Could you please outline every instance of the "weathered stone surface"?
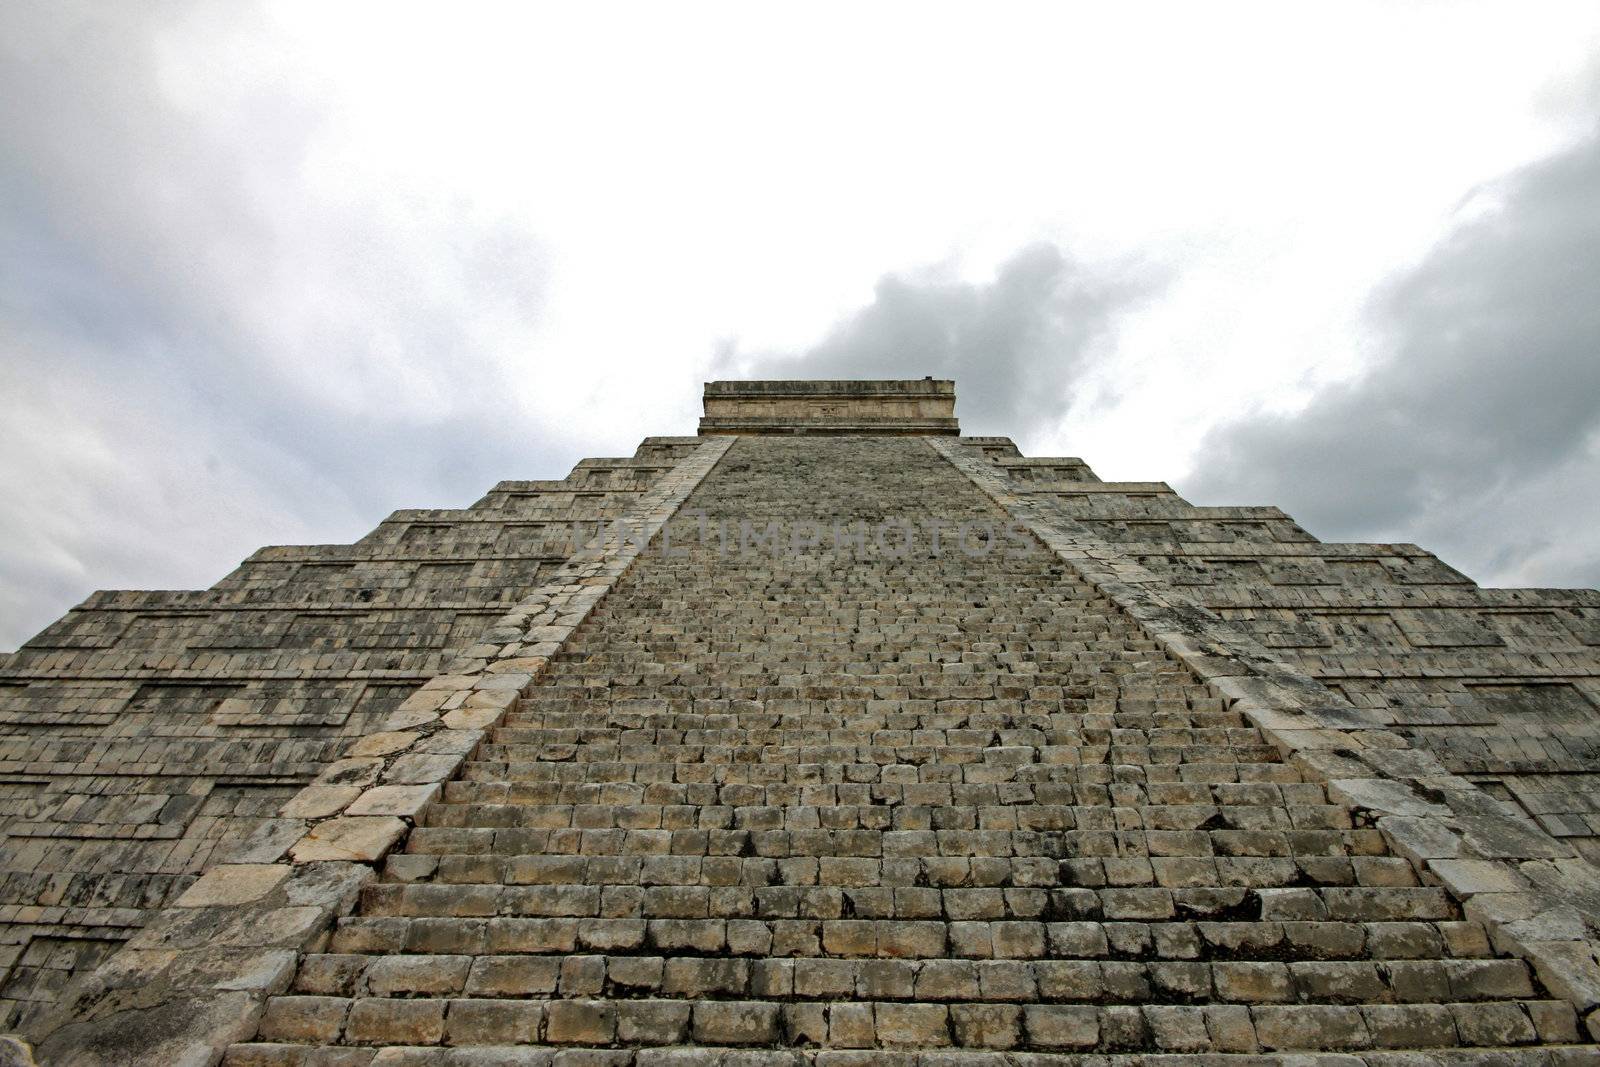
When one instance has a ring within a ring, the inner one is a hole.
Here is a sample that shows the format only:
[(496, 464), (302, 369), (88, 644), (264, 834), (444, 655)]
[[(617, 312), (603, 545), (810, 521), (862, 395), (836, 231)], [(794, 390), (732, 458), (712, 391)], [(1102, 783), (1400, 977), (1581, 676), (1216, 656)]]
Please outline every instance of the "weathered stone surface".
[(415, 731), (399, 730), (377, 732), (358, 739), (349, 750), (350, 756), (383, 756), (402, 751), (416, 741), (421, 735)]
[(701, 434), (956, 434), (954, 382), (930, 379), (899, 381), (720, 381), (705, 384), (704, 414), (700, 424)]
[(1449, 859), (1461, 856), (1464, 846), (1460, 833), (1438, 818), (1388, 816), (1378, 819), (1378, 826), (1396, 852), (1420, 867), (1426, 861), (1436, 859)]
[(1449, 815), (1448, 807), (1427, 800), (1410, 784), (1388, 779), (1334, 779), (1328, 785), (1330, 796), (1342, 803), (1352, 806), (1366, 808), (1383, 815), (1439, 818)]
[(242, 904), (259, 900), (281, 885), (290, 873), (289, 867), (273, 864), (229, 864), (215, 867), (203, 876), (173, 903), (179, 907), (195, 907)]
[(424, 784), (441, 782), (451, 777), (461, 765), (462, 759), (459, 754), (414, 753), (401, 756), (390, 765), (383, 775), (386, 784)]
[(271, 863), (283, 858), (290, 847), (302, 837), (307, 825), (305, 820), (297, 818), (275, 818), (258, 821), (247, 827), (240, 827), (242, 832), (230, 839), (218, 850), (216, 857), (219, 862), (244, 863)]
[(230, 1042), (248, 1039), (256, 1032), (262, 1001), (248, 993), (215, 991), (202, 996), (165, 999), (153, 1005), (127, 1007), (99, 1020), (72, 1023), (54, 1032), (37, 1047), (36, 1057), (41, 1064), (77, 1067), (147, 1067), (153, 1063), (178, 1067), (213, 1067), (220, 1049)]
[(1529, 884), (1512, 866), (1487, 860), (1453, 859), (1435, 859), (1428, 862), (1427, 867), (1455, 895), (1462, 898), (1479, 893), (1519, 892), (1529, 888)]
[(386, 815), (414, 817), (438, 796), (440, 788), (437, 784), (408, 786), (390, 785), (375, 786), (365, 790), (345, 811), (350, 816), (371, 815)]
[(383, 816), (344, 816), (317, 824), (289, 852), (296, 863), (332, 860), (367, 862), (379, 859), (400, 840), (406, 829), (406, 824), (398, 818)]
[(317, 819), (332, 816), (343, 810), (362, 793), (363, 786), (355, 784), (330, 784), (316, 783), (303, 789), (282, 806), (279, 813), (281, 817), (297, 819)]
[(490, 707), (463, 707), (447, 713), (442, 717), (443, 724), (451, 729), (462, 730), (477, 730), (497, 723), (503, 713), (501, 709)]

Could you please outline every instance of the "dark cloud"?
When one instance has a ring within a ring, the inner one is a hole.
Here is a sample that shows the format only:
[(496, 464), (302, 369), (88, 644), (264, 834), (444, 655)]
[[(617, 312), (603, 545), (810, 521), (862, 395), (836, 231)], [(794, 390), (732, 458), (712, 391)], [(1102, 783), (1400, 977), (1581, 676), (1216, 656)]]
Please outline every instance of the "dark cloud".
[(713, 373), (728, 377), (781, 378), (954, 378), (958, 384), (958, 412), (965, 433), (1012, 434), (1022, 441), (1061, 418), (1069, 405), (1068, 389), (1108, 341), (1118, 315), (1142, 302), (1158, 285), (1151, 270), (1127, 268), (1109, 272), (1091, 271), (1050, 244), (1028, 246), (1001, 266), (992, 282), (978, 284), (949, 280), (934, 273), (918, 276), (886, 275), (876, 284), (873, 302), (834, 328), (822, 341), (801, 354), (749, 353), (732, 346), (720, 353)]
[[(500, 478), (557, 475), (584, 453), (584, 442), (559, 442), (520, 411), (497, 350), (538, 312), (545, 268), (537, 242), (515, 227), (403, 189), (366, 199), (311, 173), (327, 116), (290, 93), (270, 69), (218, 71), (213, 88), (225, 97), (198, 108), (162, 80), (162, 54), (179, 24), (203, 15), (178, 4), (86, 9), (24, 3), (5, 6), (0, 28), (0, 126), (0, 253), (10, 268), (0, 278), (0, 544), (0, 649), (25, 639), (95, 588), (207, 586), (262, 543), (353, 540), (395, 507), (464, 505)], [(240, 8), (241, 23), (225, 29), (252, 48), (271, 32)]]
[(1600, 537), (1595, 497), (1600, 494), (1600, 304), (1593, 281), (1600, 276), (1600, 136), (1591, 136), (1564, 152), (1514, 173), (1469, 197), (1457, 227), (1414, 268), (1383, 288), (1371, 305), (1383, 355), (1361, 378), (1319, 391), (1305, 409), (1291, 415), (1248, 415), (1216, 427), (1205, 439), (1182, 489), (1204, 503), (1269, 502), (1284, 507), (1320, 536), (1343, 539), (1418, 541), (1489, 582), (1600, 583)]

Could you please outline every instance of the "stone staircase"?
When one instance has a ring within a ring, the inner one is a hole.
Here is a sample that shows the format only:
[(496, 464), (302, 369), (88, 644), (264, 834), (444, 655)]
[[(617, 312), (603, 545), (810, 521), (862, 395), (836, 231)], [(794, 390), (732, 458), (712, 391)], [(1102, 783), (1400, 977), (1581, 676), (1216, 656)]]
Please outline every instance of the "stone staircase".
[[(1387, 854), (1381, 835), (1287, 765), (1253, 728), (1049, 553), (999, 541), (984, 555), (963, 551), (950, 535), (963, 521), (1002, 527), (1005, 517), (926, 442), (915, 438), (741, 438), (686, 504), (668, 553), (654, 547), (593, 614), (419, 825), (285, 994), (271, 1000), (256, 1040), (229, 1050), (227, 1067), (465, 1064), (1006, 1064), (1076, 1062), (1075, 1055), (1276, 1058), (1297, 1052), (1352, 1053), (1372, 1063), (1477, 1062), (1591, 1063), (1569, 1004), (1540, 990), (1523, 961), (1500, 957), (1442, 889), (1418, 884), (1409, 862)], [(806, 522), (875, 524), (891, 518), (919, 527), (910, 553), (897, 553), (905, 532), (836, 546), (825, 524), (819, 546), (788, 554), (790, 533), (810, 540)], [(739, 522), (777, 523), (782, 553), (740, 543)], [(944, 525), (938, 555), (924, 522)]]

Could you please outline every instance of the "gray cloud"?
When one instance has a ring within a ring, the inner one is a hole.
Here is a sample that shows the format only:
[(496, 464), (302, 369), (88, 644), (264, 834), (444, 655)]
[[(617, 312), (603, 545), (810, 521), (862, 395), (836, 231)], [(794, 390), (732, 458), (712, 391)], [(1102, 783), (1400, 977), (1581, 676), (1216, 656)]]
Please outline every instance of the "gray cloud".
[(1151, 269), (1127, 267), (1093, 272), (1053, 245), (1041, 244), (1023, 249), (1000, 267), (993, 281), (983, 285), (951, 280), (933, 272), (917, 276), (886, 275), (877, 282), (872, 303), (835, 327), (823, 340), (802, 353), (750, 353), (731, 345), (719, 354), (712, 372), (721, 376), (769, 378), (954, 378), (958, 383), (958, 415), (967, 434), (1012, 434), (1022, 441), (1061, 418), (1069, 405), (1068, 388), (1105, 349), (1118, 316), (1143, 302), (1160, 284)]
[[(536, 240), (514, 227), (414, 193), (367, 199), (317, 186), (306, 174), (328, 117), (267, 70), (220, 71), (205, 108), (178, 98), (160, 76), (160, 55), (176, 25), (196, 11), (172, 5), (82, 9), (7, 4), (0, 19), (0, 97), (13, 102), (0, 115), (0, 255), (13, 268), (0, 275), (0, 544), (0, 649), (25, 639), (96, 587), (203, 587), (264, 542), (349, 541), (396, 507), (464, 505), (499, 478), (559, 473), (584, 453), (584, 442), (560, 442), (520, 412), (494, 352), (499, 338), (537, 315), (545, 270)], [(225, 32), (256, 41), (271, 33), (242, 8)]]
[(1600, 581), (1600, 453), (1600, 305), (1593, 282), (1600, 274), (1600, 136), (1591, 136), (1566, 151), (1509, 175), (1468, 199), (1458, 226), (1415, 267), (1381, 289), (1370, 307), (1384, 356), (1358, 380), (1321, 390), (1300, 413), (1243, 416), (1211, 430), (1197, 454), (1195, 472), (1179, 486), (1198, 501), (1274, 503), (1292, 512), (1316, 534), (1345, 540), (1417, 540), (1484, 581), (1594, 584)]

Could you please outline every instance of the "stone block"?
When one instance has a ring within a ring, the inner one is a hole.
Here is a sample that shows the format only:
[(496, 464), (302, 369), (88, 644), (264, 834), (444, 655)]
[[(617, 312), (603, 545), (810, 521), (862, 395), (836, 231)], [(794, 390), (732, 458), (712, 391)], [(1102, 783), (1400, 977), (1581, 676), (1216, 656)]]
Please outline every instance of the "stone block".
[(451, 1045), (486, 1046), (508, 1046), (523, 1045), (536, 1040), (544, 1015), (544, 1004), (515, 1000), (485, 1000), (457, 999), (449, 1002), (446, 1020), (445, 1041)]
[(358, 862), (373, 862), (382, 858), (405, 834), (407, 827), (399, 818), (388, 816), (341, 816), (316, 825), (289, 852), (296, 864), (327, 860), (340, 860)]
[(553, 1044), (598, 1045), (609, 1045), (614, 1038), (616, 1027), (615, 1009), (611, 1003), (588, 1000), (558, 1000), (550, 1002), (546, 1010), (546, 1039)]
[(270, 999), (262, 1018), (258, 1037), (270, 1041), (315, 1044), (331, 1044), (338, 1042), (346, 1014), (352, 1004), (348, 999), (340, 997), (312, 996), (281, 996)]
[(350, 757), (381, 757), (403, 751), (412, 745), (422, 735), (415, 731), (397, 730), (386, 730), (365, 735), (359, 738), (352, 744), (347, 753)]
[(243, 904), (259, 900), (267, 896), (286, 880), (291, 870), (290, 866), (279, 864), (225, 864), (212, 868), (184, 892), (174, 903), (179, 907), (201, 907)]
[(361, 794), (363, 788), (358, 785), (339, 785), (316, 783), (306, 787), (284, 804), (280, 811), (281, 817), (299, 819), (317, 819), (335, 815)]
[(1023, 1007), (1024, 1024), (1029, 1044), (1045, 1049), (1092, 1049), (1099, 1043), (1099, 1020), (1097, 1010), (1089, 1006), (1036, 1004)]
[(381, 785), (367, 788), (346, 809), (347, 814), (353, 816), (394, 816), (414, 818), (439, 795), (440, 785)]
[(725, 1002), (700, 1001), (693, 1004), (693, 1040), (712, 1045), (769, 1045), (779, 1040), (782, 1031), (780, 1007), (774, 1003), (729, 1001)]
[(446, 1000), (393, 1000), (378, 998), (366, 998), (355, 1001), (348, 1015), (345, 1040), (353, 1044), (374, 1045), (431, 1045), (439, 1043), (443, 1037)]
[(937, 1004), (891, 1003), (879, 1002), (874, 1007), (876, 1032), (879, 1043), (890, 1048), (896, 1047), (925, 1049), (942, 1047), (950, 1043), (949, 1008)]

